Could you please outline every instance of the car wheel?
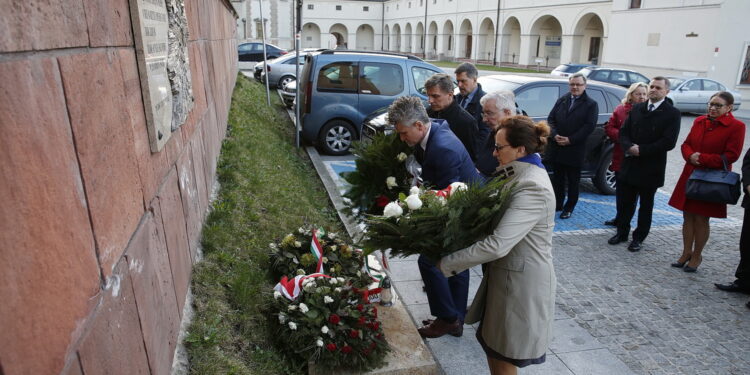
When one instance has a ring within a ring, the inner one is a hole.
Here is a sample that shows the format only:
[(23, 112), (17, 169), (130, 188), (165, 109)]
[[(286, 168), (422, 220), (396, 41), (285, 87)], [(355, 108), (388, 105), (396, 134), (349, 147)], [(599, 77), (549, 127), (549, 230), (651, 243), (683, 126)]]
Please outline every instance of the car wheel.
[(349, 152), (349, 150), (355, 137), (355, 132), (353, 127), (347, 122), (340, 120), (333, 120), (326, 124), (321, 131), (319, 138), (319, 144), (323, 152), (330, 155), (343, 155)]
[(610, 169), (612, 161), (612, 150), (609, 150), (605, 155), (604, 160), (602, 161), (596, 174), (591, 180), (600, 193), (606, 195), (611, 195), (615, 194), (616, 184), (615, 172)]
[(295, 77), (290, 75), (285, 75), (287, 76), (283, 76), (278, 82), (278, 87), (282, 89), (290, 82), (295, 80)]

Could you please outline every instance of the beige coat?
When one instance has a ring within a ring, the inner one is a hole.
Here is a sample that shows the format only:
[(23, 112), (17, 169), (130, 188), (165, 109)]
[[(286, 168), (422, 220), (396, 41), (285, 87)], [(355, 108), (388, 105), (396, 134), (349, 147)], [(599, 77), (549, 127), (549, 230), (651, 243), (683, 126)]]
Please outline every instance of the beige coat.
[(491, 236), (441, 259), (440, 268), (447, 277), (479, 264), (490, 263), (466, 317), (466, 323), (470, 324), (482, 320), (482, 337), (489, 347), (506, 357), (517, 359), (530, 359), (539, 357), (546, 352), (551, 339), (554, 316), (556, 281), (551, 252), (551, 244), (554, 225), (555, 197), (549, 178), (545, 170), (532, 164), (515, 161), (500, 169), (516, 183), (515, 191), (512, 195), (509, 207)]

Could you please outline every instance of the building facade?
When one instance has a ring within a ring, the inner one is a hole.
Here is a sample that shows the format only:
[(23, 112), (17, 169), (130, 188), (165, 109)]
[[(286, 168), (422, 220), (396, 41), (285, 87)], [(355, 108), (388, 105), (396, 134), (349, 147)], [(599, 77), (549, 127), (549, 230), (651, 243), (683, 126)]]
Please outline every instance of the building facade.
[(421, 0), (351, 1), (304, 0), (301, 46), (315, 48), (345, 47), (351, 49), (389, 51), (407, 53), (438, 60), (464, 60), (497, 65), (508, 64), (553, 67), (561, 63), (588, 63), (633, 69), (648, 75), (703, 76), (715, 79), (750, 98), (750, 28), (743, 27), (743, 16), (750, 14), (750, 2), (742, 0), (506, 0)]

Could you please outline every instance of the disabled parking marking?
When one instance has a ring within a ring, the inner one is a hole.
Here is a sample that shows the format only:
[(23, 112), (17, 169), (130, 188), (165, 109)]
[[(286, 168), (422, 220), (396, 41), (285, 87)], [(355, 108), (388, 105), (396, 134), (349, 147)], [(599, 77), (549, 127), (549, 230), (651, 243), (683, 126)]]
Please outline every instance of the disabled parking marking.
[[(580, 192), (579, 201), (571, 218), (563, 220), (559, 218), (559, 211), (555, 215), (555, 232), (567, 232), (594, 231), (599, 232), (606, 229), (614, 231), (613, 227), (605, 226), (604, 221), (614, 218), (616, 213), (615, 195), (602, 195), (589, 192)], [(670, 194), (661, 189), (656, 192), (651, 228), (663, 227), (678, 228), (682, 225), (682, 212), (668, 205)], [(342, 196), (348, 190), (348, 184), (339, 174), (346, 172), (354, 171), (356, 167), (354, 161), (323, 161), (329, 173), (334, 180)], [(735, 224), (741, 224), (741, 220), (732, 217), (724, 219), (713, 219), (724, 225)], [(631, 224), (631, 228), (635, 228), (637, 224), (637, 209)]]

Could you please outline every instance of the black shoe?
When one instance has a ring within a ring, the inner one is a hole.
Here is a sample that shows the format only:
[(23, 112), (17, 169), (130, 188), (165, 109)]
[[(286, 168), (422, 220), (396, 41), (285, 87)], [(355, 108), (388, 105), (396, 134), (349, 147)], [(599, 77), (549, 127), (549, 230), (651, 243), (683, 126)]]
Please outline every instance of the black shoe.
[(572, 211), (563, 211), (560, 215), (560, 219), (569, 219), (572, 215)]
[(614, 245), (618, 244), (622, 242), (626, 242), (627, 240), (627, 235), (623, 235), (617, 234), (615, 236), (611, 237), (608, 241), (608, 242), (610, 245)]
[(628, 247), (628, 250), (632, 252), (636, 252), (641, 250), (642, 248), (642, 242), (639, 240), (634, 240), (636, 239), (632, 240)]
[(730, 292), (739, 292), (741, 293), (750, 294), (750, 289), (748, 288), (744, 288), (736, 283), (735, 281), (734, 283), (728, 284), (723, 284), (715, 283), (714, 285), (720, 290)]
[(616, 218), (613, 218), (613, 219), (605, 221), (604, 224), (606, 226), (617, 226), (616, 222)]
[(750, 309), (750, 301), (748, 301), (749, 302), (745, 305)]
[[(689, 262), (690, 258), (689, 257), (686, 261), (682, 262), (675, 262), (671, 263), (671, 267), (682, 268), (684, 267), (687, 262)], [(714, 284), (717, 285), (718, 288), (718, 284)]]
[(698, 267), (693, 267), (686, 265), (683, 269), (684, 272), (691, 273), (695, 273), (697, 271)]

